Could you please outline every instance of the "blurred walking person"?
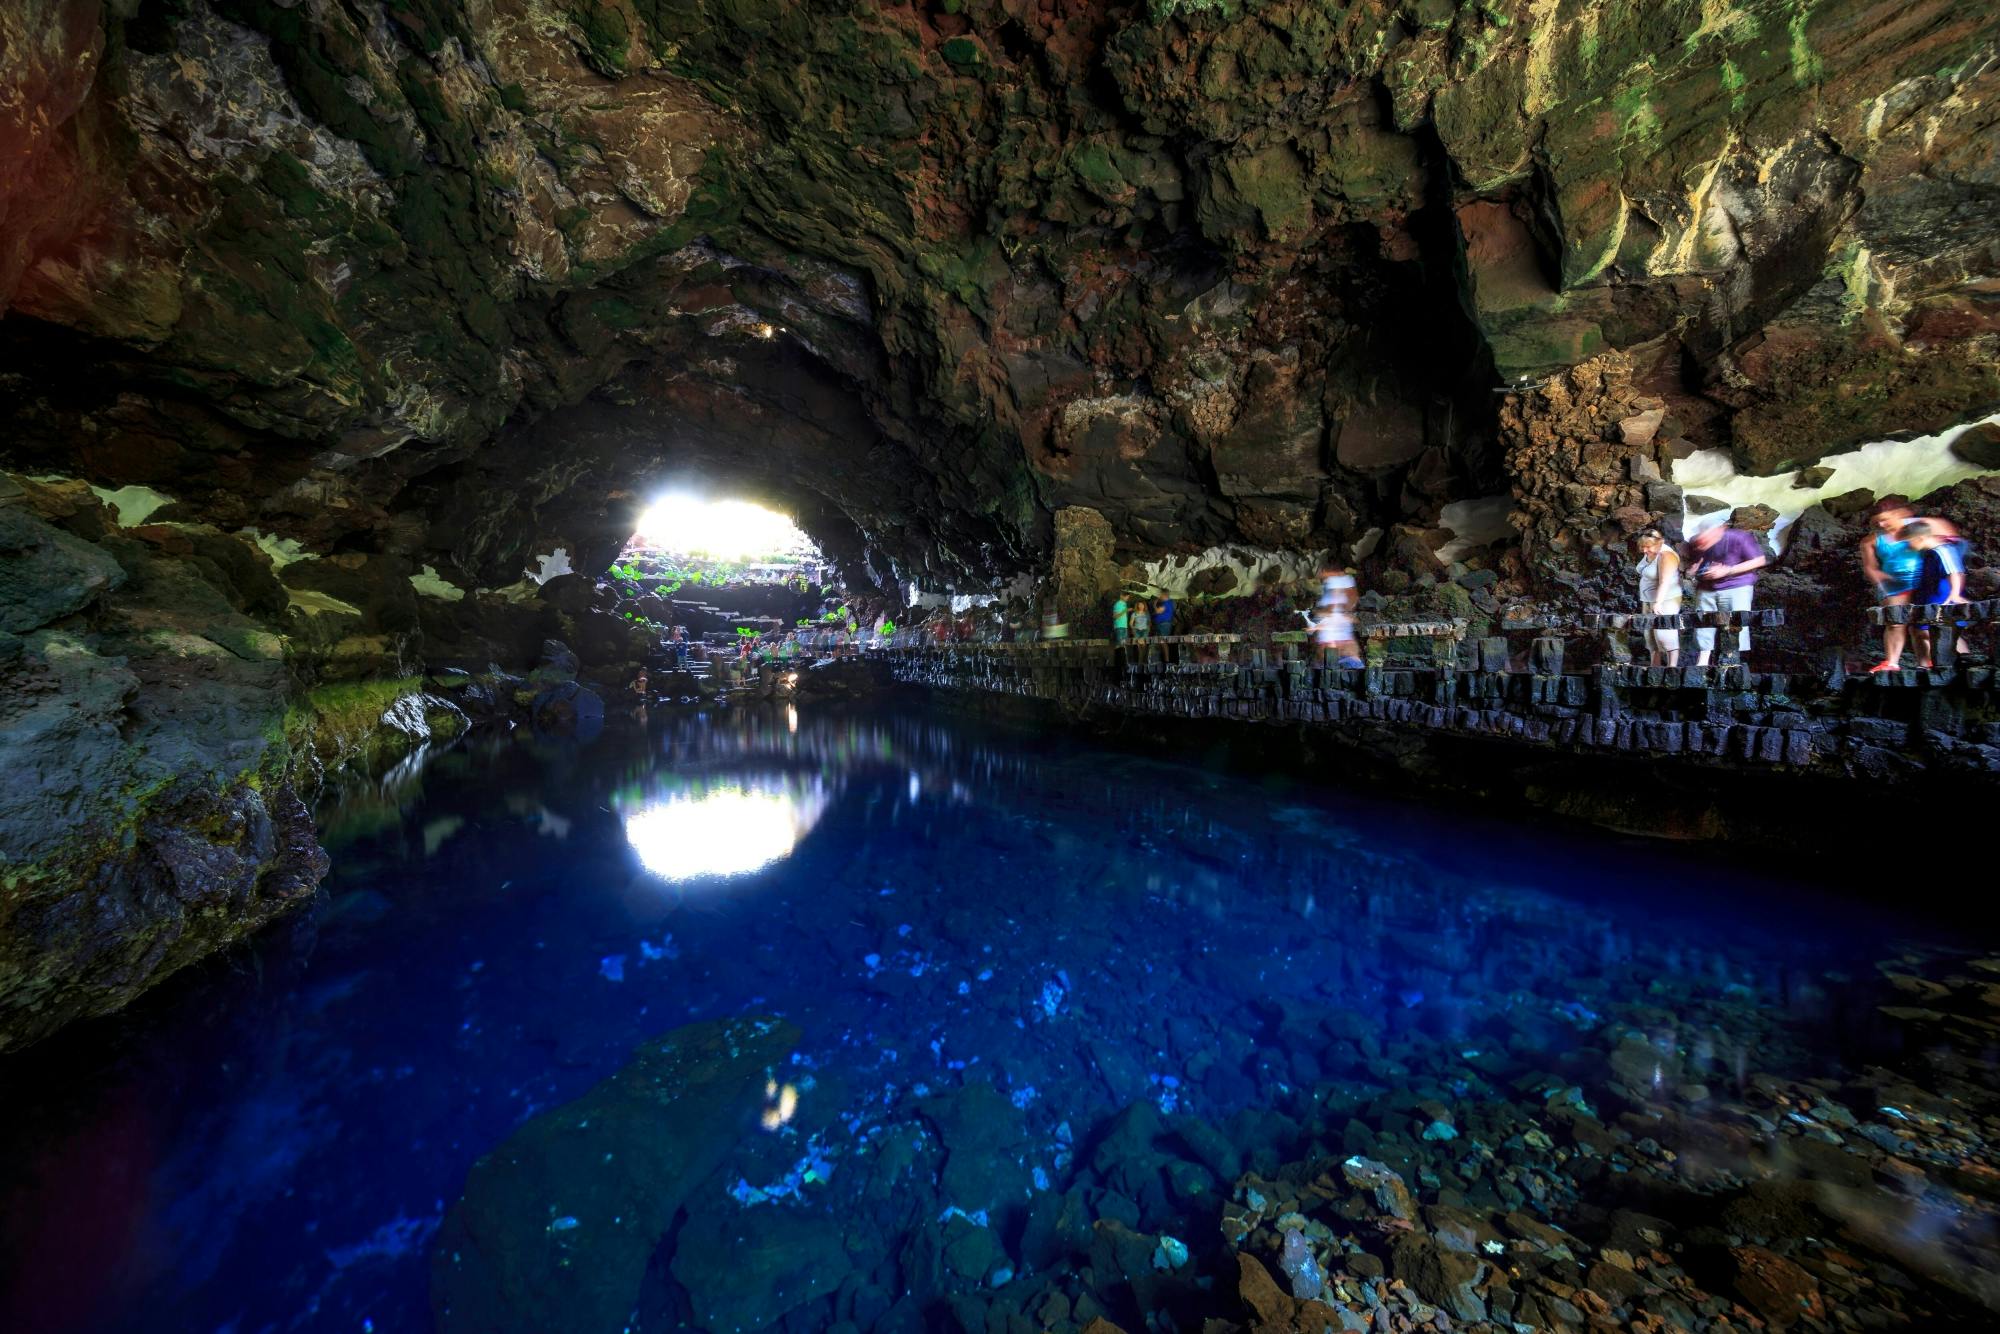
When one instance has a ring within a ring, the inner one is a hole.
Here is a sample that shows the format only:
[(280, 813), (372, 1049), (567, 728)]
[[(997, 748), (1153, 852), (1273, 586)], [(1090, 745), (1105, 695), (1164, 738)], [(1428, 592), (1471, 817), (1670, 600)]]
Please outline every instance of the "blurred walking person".
[[(1876, 531), (1861, 543), (1860, 554), (1863, 571), (1883, 606), (1911, 605), (1924, 555), (1904, 534), (1906, 529), (1918, 521), (1947, 539), (1957, 539), (1957, 530), (1946, 521), (1931, 516), (1919, 520), (1910, 501), (1899, 495), (1883, 497), (1871, 511)], [(1885, 623), (1883, 633), (1883, 659), (1870, 669), (1870, 674), (1898, 671), (1910, 632), (1905, 625)]]
[[(1697, 583), (1697, 611), (1747, 612), (1753, 608), (1755, 586), (1761, 570), (1770, 563), (1756, 537), (1725, 522), (1700, 531), (1691, 541), (1697, 555), (1690, 569)], [(1695, 631), (1698, 666), (1708, 666), (1716, 641), (1716, 628), (1703, 626)], [(1738, 631), (1738, 651), (1741, 656), (1749, 652), (1750, 636), (1747, 625)]]

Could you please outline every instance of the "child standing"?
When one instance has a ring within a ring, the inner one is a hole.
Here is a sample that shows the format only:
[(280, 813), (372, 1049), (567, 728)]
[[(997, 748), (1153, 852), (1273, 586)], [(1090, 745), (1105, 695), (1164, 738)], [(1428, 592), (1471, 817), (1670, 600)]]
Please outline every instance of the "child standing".
[[(1911, 605), (1926, 606), (1956, 605), (1964, 603), (1964, 542), (1928, 522), (1918, 520), (1903, 527), (1898, 536), (1920, 555), (1910, 600)], [(1910, 636), (1916, 647), (1921, 668), (1931, 668), (1934, 662), (1932, 634), (1930, 628), (1912, 626)], [(1944, 633), (1956, 633), (1949, 625), (1942, 627)]]

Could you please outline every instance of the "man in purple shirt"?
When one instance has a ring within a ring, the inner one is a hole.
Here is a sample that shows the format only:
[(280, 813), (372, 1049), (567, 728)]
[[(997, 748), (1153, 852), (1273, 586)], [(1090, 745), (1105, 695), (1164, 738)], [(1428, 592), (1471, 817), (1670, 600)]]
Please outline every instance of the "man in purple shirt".
[[(1697, 611), (1750, 611), (1758, 572), (1770, 562), (1755, 536), (1724, 523), (1700, 531), (1691, 539), (1696, 555), (1689, 568), (1697, 583)], [(1707, 666), (1715, 646), (1715, 628), (1696, 629), (1697, 665)], [(1738, 653), (1747, 653), (1751, 644), (1747, 626), (1739, 632)]]

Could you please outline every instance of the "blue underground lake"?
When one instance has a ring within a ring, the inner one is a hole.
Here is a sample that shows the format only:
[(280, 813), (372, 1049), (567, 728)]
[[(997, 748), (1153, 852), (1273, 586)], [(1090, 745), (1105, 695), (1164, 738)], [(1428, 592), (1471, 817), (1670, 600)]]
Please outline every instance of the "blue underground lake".
[(1791, 873), (1732, 854), (1515, 822), (977, 724), (936, 710), (799, 706), (670, 715), (581, 742), (480, 734), (322, 803), (333, 874), (310, 908), (117, 1017), (77, 1028), (0, 1065), (0, 1329), (13, 1331), (988, 1330), (1980, 1328), (1994, 1302), (1993, 1023), (2000, 982), (1990, 928), (1918, 916), (1910, 906), (1965, 895), (1940, 868), (1904, 867), (1892, 892), (1859, 893), (1875, 873), (1802, 855)]

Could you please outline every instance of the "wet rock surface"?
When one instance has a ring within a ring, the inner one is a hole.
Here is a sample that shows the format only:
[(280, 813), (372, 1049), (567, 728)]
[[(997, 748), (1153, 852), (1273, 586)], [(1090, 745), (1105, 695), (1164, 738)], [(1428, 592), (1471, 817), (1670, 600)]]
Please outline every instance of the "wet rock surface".
[[(631, 1064), (577, 1100), (530, 1121), (471, 1170), (464, 1195), (442, 1221), (433, 1257), (433, 1301), (441, 1331), (604, 1329), (617, 1327), (639, 1298), (647, 1267), (691, 1189), (713, 1170), (763, 1103), (765, 1082), (797, 1041), (797, 1030), (771, 1020), (738, 1020), (680, 1029), (641, 1049)], [(739, 1302), (769, 1303), (782, 1283), (742, 1255), (729, 1256)], [(786, 1308), (762, 1308), (766, 1318), (743, 1324), (744, 1309), (723, 1299), (703, 1302), (704, 1323), (718, 1329), (760, 1328)], [(770, 1238), (762, 1254), (784, 1256), (783, 1238)]]

